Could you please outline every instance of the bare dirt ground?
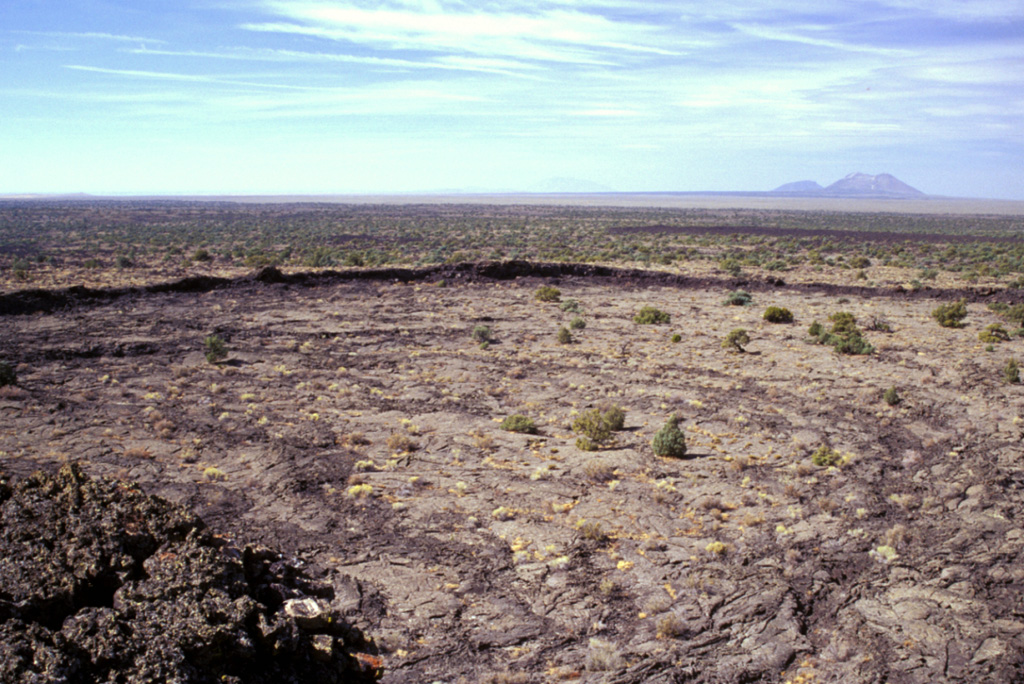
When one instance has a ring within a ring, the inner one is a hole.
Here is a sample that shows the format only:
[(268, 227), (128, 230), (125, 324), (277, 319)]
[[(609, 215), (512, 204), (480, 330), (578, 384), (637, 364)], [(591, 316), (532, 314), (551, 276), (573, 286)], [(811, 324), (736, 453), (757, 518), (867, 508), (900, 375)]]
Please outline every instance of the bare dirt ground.
[[(346, 618), (375, 641), (385, 659), (384, 682), (1007, 682), (1024, 677), (1024, 528), (1022, 524), (1024, 392), (1001, 378), (1007, 360), (1024, 356), (1019, 337), (986, 352), (976, 333), (997, 319), (974, 294), (965, 329), (941, 329), (929, 315), (936, 304), (964, 294), (749, 283), (755, 301), (746, 308), (722, 305), (733, 281), (559, 274), (525, 267), (520, 274), (422, 272), (418, 278), (275, 277), (123, 291), (104, 297), (78, 293), (5, 299), (0, 355), (17, 363), (19, 386), (0, 395), (0, 455), (5, 469), (18, 475), (75, 459), (86, 473), (137, 480), (147, 492), (187, 505), (239, 544), (252, 541), (282, 549), (338, 588)], [(892, 333), (865, 332), (877, 353), (851, 357), (805, 341), (807, 325), (837, 311), (851, 311), (862, 326), (877, 317), (889, 321)], [(606, 401), (626, 409), (626, 428), (612, 445), (592, 453), (578, 449), (570, 426), (578, 414)], [(680, 414), (689, 449), (685, 459), (659, 458), (650, 447), (652, 436), (671, 414)], [(554, 333), (576, 315), (533, 298), (539, 285), (553, 285), (579, 304), (586, 326), (561, 345)], [(215, 365), (204, 360), (202, 340), (213, 332), (226, 340), (229, 358)], [(498, 423), (516, 412), (532, 417), (540, 430), (534, 435), (504, 432)], [(636, 325), (631, 317), (646, 304), (671, 314), (669, 325)], [(752, 338), (743, 355), (720, 348), (726, 333), (742, 326)], [(824, 444), (844, 455), (837, 467), (814, 466), (810, 454)], [(792, 309), (794, 324), (769, 324), (760, 317), (768, 304)], [(484, 350), (470, 336), (475, 326), (489, 326), (496, 340)], [(890, 407), (881, 395), (895, 386), (903, 401)]]

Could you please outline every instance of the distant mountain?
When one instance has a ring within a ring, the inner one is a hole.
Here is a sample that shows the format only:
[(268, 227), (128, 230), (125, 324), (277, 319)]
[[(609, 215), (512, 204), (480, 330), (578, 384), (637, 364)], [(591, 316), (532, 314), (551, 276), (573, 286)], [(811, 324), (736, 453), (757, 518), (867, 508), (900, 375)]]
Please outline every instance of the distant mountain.
[(613, 192), (613, 189), (589, 180), (570, 177), (550, 177), (539, 182), (529, 189), (530, 192), (546, 193), (602, 193)]
[(926, 197), (924, 193), (912, 187), (889, 174), (870, 175), (859, 173), (852, 173), (824, 188), (814, 181), (801, 181), (785, 184), (773, 190), (770, 194), (783, 194), (807, 196), (862, 198), (903, 198)]
[(924, 193), (906, 184), (889, 174), (870, 175), (861, 173), (851, 173), (842, 179), (825, 188), (825, 193), (830, 195), (847, 196), (893, 197), (924, 197)]
[(817, 182), (810, 180), (804, 180), (784, 184), (771, 191), (772, 193), (789, 194), (802, 194), (819, 193), (825, 189)]

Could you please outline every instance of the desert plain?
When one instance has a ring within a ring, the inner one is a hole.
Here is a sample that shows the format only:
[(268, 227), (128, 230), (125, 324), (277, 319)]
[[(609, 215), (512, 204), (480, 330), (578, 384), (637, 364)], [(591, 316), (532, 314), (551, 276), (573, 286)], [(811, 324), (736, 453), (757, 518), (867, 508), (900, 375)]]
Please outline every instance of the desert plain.
[[(86, 288), (55, 266), (22, 280), (4, 277), (0, 357), (16, 370), (18, 382), (0, 389), (0, 467), (13, 479), (73, 462), (92, 478), (116, 478), (191, 510), (235, 545), (258, 544), (277, 549), (317, 579), (338, 588), (331, 608), (364, 633), (383, 662), (382, 682), (1009, 682), (1024, 677), (1024, 446), (1024, 390), (1004, 374), (1010, 360), (1024, 360), (1024, 338), (981, 342), (978, 334), (993, 323), (1013, 328), (1000, 313), (1024, 299), (1009, 277), (983, 272), (968, 279), (941, 270), (922, 285), (917, 267), (871, 261), (858, 269), (814, 269), (811, 263), (727, 271), (692, 252), (665, 263), (585, 263), (527, 258), (365, 266), (224, 263), (215, 253), (174, 274), (136, 264)], [(852, 313), (874, 353), (845, 355), (812, 340), (807, 328), (839, 312)], [(625, 412), (624, 426), (594, 450), (581, 448), (574, 426), (582, 415), (615, 406)], [(658, 456), (651, 440), (672, 415), (685, 435), (685, 456)], [(931, 314), (937, 306), (963, 299), (968, 311), (961, 328), (941, 327)], [(510, 432), (501, 423), (513, 414), (531, 418), (535, 433)], [(660, 325), (633, 321), (644, 306), (669, 315)], [(738, 327), (750, 337), (742, 351), (721, 344)], [(790, 310), (792, 322), (765, 321), (770, 305)], [(226, 356), (207, 360), (211, 335), (223, 341)], [(725, 303), (738, 290), (751, 295), (745, 306)], [(541, 287), (557, 288), (557, 298), (538, 300)]]

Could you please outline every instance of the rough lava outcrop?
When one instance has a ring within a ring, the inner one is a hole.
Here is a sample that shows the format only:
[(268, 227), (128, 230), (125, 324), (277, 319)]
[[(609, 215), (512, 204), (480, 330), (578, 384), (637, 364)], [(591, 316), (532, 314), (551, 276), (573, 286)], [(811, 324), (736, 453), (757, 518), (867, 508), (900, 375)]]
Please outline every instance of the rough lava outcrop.
[(141, 682), (222, 683), (347, 682), (374, 681), (381, 665), (360, 633), (331, 609), (332, 589), (312, 581), (272, 550), (248, 546), (240, 550), (206, 528), (204, 522), (185, 508), (145, 494), (127, 482), (86, 477), (75, 464), (66, 464), (53, 476), (41, 472), (15, 482), (0, 475), (0, 682)]

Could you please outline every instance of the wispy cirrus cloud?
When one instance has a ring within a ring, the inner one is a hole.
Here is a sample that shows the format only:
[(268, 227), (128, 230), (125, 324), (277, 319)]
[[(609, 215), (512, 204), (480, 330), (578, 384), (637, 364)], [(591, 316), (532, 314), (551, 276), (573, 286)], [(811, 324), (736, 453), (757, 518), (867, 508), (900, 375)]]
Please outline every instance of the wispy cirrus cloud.
[(610, 66), (618, 63), (612, 56), (622, 57), (629, 54), (678, 55), (687, 41), (668, 41), (666, 33), (658, 24), (607, 16), (601, 13), (560, 6), (483, 5), (481, 9), (467, 10), (464, 4), (381, 2), (370, 6), (301, 0), (268, 0), (262, 7), (276, 17), (276, 21), (244, 23), (243, 28), (253, 31), (313, 36), (381, 50), (405, 50), (513, 57), (521, 59)]
[(80, 39), (97, 41), (165, 44), (164, 40), (148, 37), (97, 32), (74, 32), (52, 31), (9, 30), (8, 33), (20, 35), (27, 35), (50, 38), (69, 39)]

